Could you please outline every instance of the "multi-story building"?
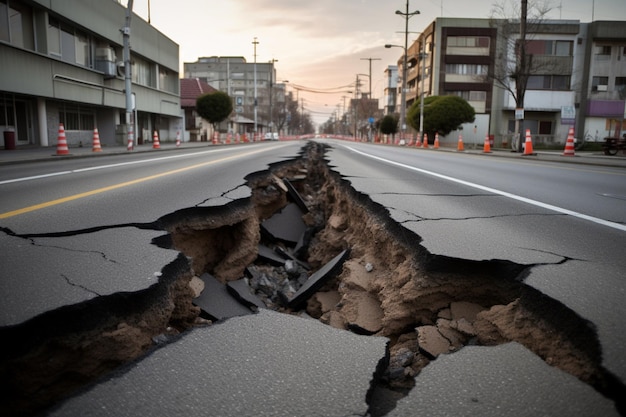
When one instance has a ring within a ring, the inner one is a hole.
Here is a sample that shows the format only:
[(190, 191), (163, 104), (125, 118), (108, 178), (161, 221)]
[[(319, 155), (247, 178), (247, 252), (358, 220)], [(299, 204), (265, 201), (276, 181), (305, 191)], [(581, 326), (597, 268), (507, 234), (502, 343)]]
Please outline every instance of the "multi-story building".
[(524, 44), (529, 68), (521, 74), (527, 77), (523, 106), (513, 93), (516, 89), (512, 69), (517, 65), (520, 42), (520, 22), (504, 21), (496, 21), (499, 34), (499, 50), (493, 63), (495, 83), (495, 93), (498, 99), (493, 102), (492, 120), (490, 132), (505, 146), (516, 143), (515, 131), (519, 132), (523, 143), (523, 132), (530, 130), (534, 142), (547, 144), (564, 143), (574, 118), (569, 116), (577, 106), (576, 91), (582, 76), (582, 65), (585, 59), (584, 52), (579, 43), (580, 22), (569, 20), (547, 20), (529, 23)]
[(389, 65), (384, 72), (385, 87), (384, 88), (384, 107), (383, 111), (384, 115), (388, 115), (396, 113), (396, 107), (398, 92), (397, 85), (398, 87), (398, 67), (395, 65)]
[(581, 42), (584, 46), (585, 56), (583, 76), (580, 84), (577, 112), (576, 128), (578, 137), (586, 136), (587, 140), (602, 140), (606, 137), (614, 136), (626, 131), (625, 117), (626, 83), (626, 22), (598, 21), (583, 25), (581, 32)]
[(285, 99), (285, 83), (277, 83), (274, 61), (266, 63), (248, 63), (244, 57), (202, 57), (192, 63), (184, 63), (184, 70), (185, 78), (197, 78), (217, 89), (226, 93), (233, 98), (234, 115), (231, 121), (235, 130), (242, 132), (252, 132), (256, 126), (257, 131), (269, 131), (271, 122), (275, 127), (279, 112), (284, 107)]
[[(530, 129), (534, 143), (564, 143), (570, 126), (575, 126), (576, 136), (601, 140), (624, 127), (626, 88), (626, 25), (622, 22), (595, 22), (582, 24), (578, 21), (566, 20), (546, 20), (527, 25), (525, 49), (530, 61), (522, 110), (516, 98), (515, 81), (511, 74), (517, 62), (520, 40), (520, 21), (510, 20), (447, 18), (436, 18), (408, 48), (407, 89), (406, 98), (407, 108), (421, 96), (454, 94), (465, 98), (476, 110), (476, 120), (463, 126), (461, 131), (452, 133), (441, 141), (456, 142), (458, 135), (462, 133), (466, 142), (481, 144), (487, 134), (492, 135), (497, 145), (509, 146), (515, 141), (514, 133)], [(403, 60), (401, 56), (397, 64), (401, 72)]]
[[(80, 0), (68, 0), (57, 2), (38, 0), (3, 0), (0, 6), (0, 130), (13, 131), (17, 146), (30, 145), (50, 146), (56, 144), (61, 122), (64, 126), (69, 146), (91, 143), (94, 129), (98, 127), (101, 145), (126, 144), (126, 98), (123, 68), (123, 29), (126, 21), (126, 8), (115, 1), (87, 2)], [(174, 139), (177, 131), (183, 128), (179, 94), (179, 46), (133, 13), (130, 27), (132, 74), (132, 99), (136, 138), (140, 141), (152, 139), (152, 132), (158, 130), (161, 140)]]

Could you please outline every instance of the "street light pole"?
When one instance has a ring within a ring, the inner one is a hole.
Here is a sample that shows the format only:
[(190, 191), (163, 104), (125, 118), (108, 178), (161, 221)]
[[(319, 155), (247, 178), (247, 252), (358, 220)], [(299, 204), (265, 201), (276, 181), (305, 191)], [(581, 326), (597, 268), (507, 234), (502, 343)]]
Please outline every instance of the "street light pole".
[(254, 37), (254, 41), (252, 42), (254, 46), (254, 109), (254, 133), (255, 137), (252, 141), (256, 140), (257, 130), (258, 130), (257, 119), (258, 110), (257, 109), (258, 100), (257, 95), (257, 70), (256, 66), (257, 52), (257, 45), (260, 43), (257, 41), (257, 37)]
[[(424, 123), (424, 104), (425, 94), (424, 89), (425, 81), (424, 83), (425, 73), (425, 39), (422, 33), (421, 49), (422, 51), (420, 57), (422, 61), (421, 70), (420, 105), (419, 135), (420, 135), (423, 143), (427, 146), (427, 142), (423, 142), (424, 140), (424, 133), (423, 129)], [(426, 141), (428, 140), (426, 137)]]
[(271, 59), (273, 60), (269, 61), (271, 64), (270, 72), (269, 95), (269, 122), (270, 132), (272, 135), (272, 140), (273, 138), (273, 105), (272, 107), (273, 102), (272, 98), (273, 94), (273, 81), (274, 67), (274, 63), (279, 61), (275, 59)]
[(400, 123), (401, 133), (403, 137), (406, 129), (406, 106), (407, 70), (408, 60), (407, 56), (408, 44), (408, 23), (410, 18), (415, 15), (420, 14), (420, 11), (409, 12), (409, 0), (406, 0), (406, 11), (404, 12), (396, 10), (395, 14), (403, 16), (405, 19), (404, 44), (404, 52), (402, 74), (401, 108)]

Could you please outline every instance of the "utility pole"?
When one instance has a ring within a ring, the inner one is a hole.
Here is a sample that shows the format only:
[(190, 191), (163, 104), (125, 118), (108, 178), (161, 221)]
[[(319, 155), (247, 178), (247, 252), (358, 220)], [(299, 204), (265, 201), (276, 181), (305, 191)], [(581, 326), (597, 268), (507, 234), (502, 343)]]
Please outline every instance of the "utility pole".
[(379, 58), (361, 58), (361, 60), (368, 60), (369, 62), (369, 97), (371, 100), (372, 96), (372, 61), (375, 60), (382, 60)]
[(269, 122), (270, 132), (272, 135), (272, 140), (273, 138), (273, 108), (272, 103), (273, 105), (273, 92), (274, 66), (275, 62), (279, 61), (275, 59), (270, 60), (271, 66), (270, 71), (269, 94)]
[(257, 70), (256, 66), (257, 54), (257, 45), (260, 43), (257, 41), (257, 37), (254, 37), (254, 41), (252, 42), (254, 46), (254, 129), (255, 141), (256, 137), (258, 128), (257, 114), (258, 114), (257, 106), (258, 104), (257, 91)]
[(406, 104), (407, 74), (408, 56), (407, 58), (408, 50), (408, 22), (411, 17), (420, 13), (419, 11), (409, 12), (409, 0), (406, 0), (406, 4), (405, 13), (399, 10), (395, 10), (395, 14), (403, 16), (405, 20), (404, 41), (404, 52), (402, 71), (402, 84), (401, 99), (400, 124), (401, 136), (404, 137), (406, 126)]
[(128, 142), (132, 142), (133, 147), (135, 142), (133, 129), (134, 125), (133, 114), (132, 91), (131, 92), (132, 80), (130, 52), (130, 28), (133, 5), (133, 0), (128, 0), (126, 11), (125, 24), (121, 31), (123, 35), (123, 51), (125, 79), (125, 102), (126, 118), (125, 122), (127, 127)]

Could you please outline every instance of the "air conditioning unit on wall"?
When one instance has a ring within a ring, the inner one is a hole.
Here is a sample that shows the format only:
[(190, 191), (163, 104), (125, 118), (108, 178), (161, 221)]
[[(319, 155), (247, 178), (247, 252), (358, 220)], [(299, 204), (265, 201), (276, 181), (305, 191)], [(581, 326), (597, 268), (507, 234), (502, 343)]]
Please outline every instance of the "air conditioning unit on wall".
[(115, 62), (116, 58), (114, 49), (110, 47), (105, 47), (101, 48), (96, 48), (95, 65), (95, 69), (104, 73), (105, 77), (107, 78), (116, 77), (116, 66)]

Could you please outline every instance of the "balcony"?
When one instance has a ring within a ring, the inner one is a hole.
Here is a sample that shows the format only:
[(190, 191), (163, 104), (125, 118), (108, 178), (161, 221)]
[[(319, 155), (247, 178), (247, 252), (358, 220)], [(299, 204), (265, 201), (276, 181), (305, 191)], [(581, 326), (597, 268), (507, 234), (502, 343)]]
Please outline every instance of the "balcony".
[[(560, 111), (563, 106), (572, 106), (575, 102), (575, 91), (560, 91), (538, 90), (528, 90), (525, 95), (525, 110), (534, 111)], [(507, 94), (504, 99), (504, 109), (513, 110), (517, 107), (512, 95)]]

